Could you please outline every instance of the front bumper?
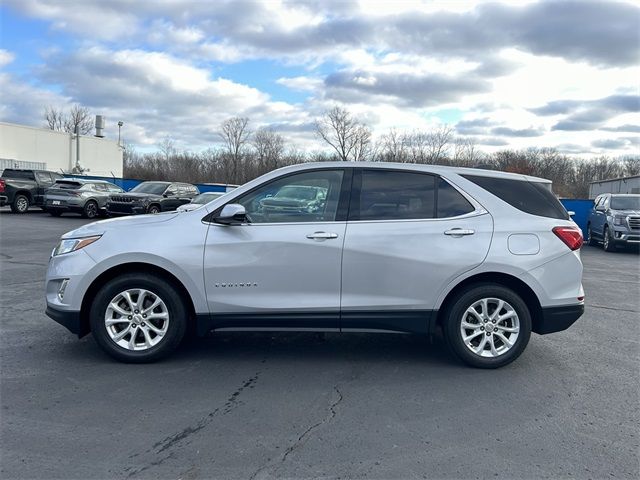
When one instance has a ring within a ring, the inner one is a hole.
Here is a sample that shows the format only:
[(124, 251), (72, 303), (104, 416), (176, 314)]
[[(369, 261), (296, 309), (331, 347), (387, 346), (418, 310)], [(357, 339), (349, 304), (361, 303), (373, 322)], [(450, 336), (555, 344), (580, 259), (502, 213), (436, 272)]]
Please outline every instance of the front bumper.
[(81, 337), (89, 333), (88, 325), (81, 320), (81, 316), (79, 311), (73, 311), (57, 309), (53, 306), (48, 304), (45, 313), (52, 319), (66, 328), (71, 332)]
[(640, 244), (640, 231), (618, 230), (613, 230), (613, 239), (616, 244)]
[(540, 334), (548, 334), (566, 330), (582, 316), (584, 312), (584, 303), (579, 304), (547, 307), (542, 307), (542, 314), (533, 325), (533, 332)]
[(146, 214), (146, 206), (142, 204), (120, 203), (107, 203), (106, 208), (107, 214), (115, 216), (122, 215), (129, 215)]

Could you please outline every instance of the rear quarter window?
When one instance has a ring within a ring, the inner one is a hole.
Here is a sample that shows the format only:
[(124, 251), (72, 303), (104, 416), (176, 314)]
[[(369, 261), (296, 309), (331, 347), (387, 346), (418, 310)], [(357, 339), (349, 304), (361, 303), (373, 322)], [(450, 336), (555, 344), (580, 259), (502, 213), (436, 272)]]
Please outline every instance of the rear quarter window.
[(465, 178), (519, 210), (533, 215), (551, 218), (568, 220), (570, 218), (567, 212), (546, 183), (512, 179), (469, 175), (461, 175)]

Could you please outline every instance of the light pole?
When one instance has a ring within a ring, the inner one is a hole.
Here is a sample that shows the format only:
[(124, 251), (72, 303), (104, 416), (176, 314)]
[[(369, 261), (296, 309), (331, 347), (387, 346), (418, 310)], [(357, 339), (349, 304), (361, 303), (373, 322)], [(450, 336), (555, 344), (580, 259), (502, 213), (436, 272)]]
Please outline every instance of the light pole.
[(123, 122), (122, 121), (118, 121), (118, 145), (121, 146), (121, 127), (123, 126)]

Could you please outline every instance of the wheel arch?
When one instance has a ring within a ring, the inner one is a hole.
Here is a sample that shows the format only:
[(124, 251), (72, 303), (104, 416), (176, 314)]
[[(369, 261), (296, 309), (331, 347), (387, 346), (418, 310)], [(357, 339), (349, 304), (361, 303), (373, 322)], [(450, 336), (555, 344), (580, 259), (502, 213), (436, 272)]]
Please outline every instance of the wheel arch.
[(94, 279), (85, 292), (82, 302), (80, 312), (80, 332), (79, 336), (84, 336), (90, 332), (90, 328), (89, 315), (91, 307), (91, 302), (100, 288), (108, 281), (121, 275), (129, 273), (143, 273), (156, 275), (161, 277), (173, 285), (185, 300), (189, 315), (188, 323), (193, 323), (196, 317), (195, 306), (192, 298), (184, 284), (177, 277), (167, 270), (156, 265), (142, 262), (131, 262), (114, 266), (106, 270)]
[(538, 330), (537, 326), (541, 324), (543, 314), (541, 305), (539, 300), (532, 288), (519, 278), (509, 274), (498, 272), (484, 272), (466, 278), (460, 282), (448, 292), (440, 306), (436, 320), (436, 324), (441, 325), (445, 317), (450, 306), (461, 293), (466, 290), (475, 285), (484, 284), (497, 284), (512, 290), (520, 296), (527, 305), (531, 314), (532, 328), (534, 332)]
[(20, 189), (15, 192), (13, 197), (13, 201), (15, 201), (15, 198), (20, 195), (26, 196), (31, 204), (33, 201), (33, 197), (32, 193), (28, 190)]

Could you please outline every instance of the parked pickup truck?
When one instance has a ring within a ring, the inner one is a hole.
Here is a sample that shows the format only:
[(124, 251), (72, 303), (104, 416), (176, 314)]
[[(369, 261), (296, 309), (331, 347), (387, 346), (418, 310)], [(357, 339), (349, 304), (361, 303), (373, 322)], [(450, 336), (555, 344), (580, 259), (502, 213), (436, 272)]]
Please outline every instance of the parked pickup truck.
[(26, 213), (30, 206), (44, 207), (44, 198), (46, 189), (52, 186), (55, 181), (64, 177), (58, 173), (42, 170), (14, 169), (5, 169), (0, 177), (0, 206), (9, 205), (14, 213)]

